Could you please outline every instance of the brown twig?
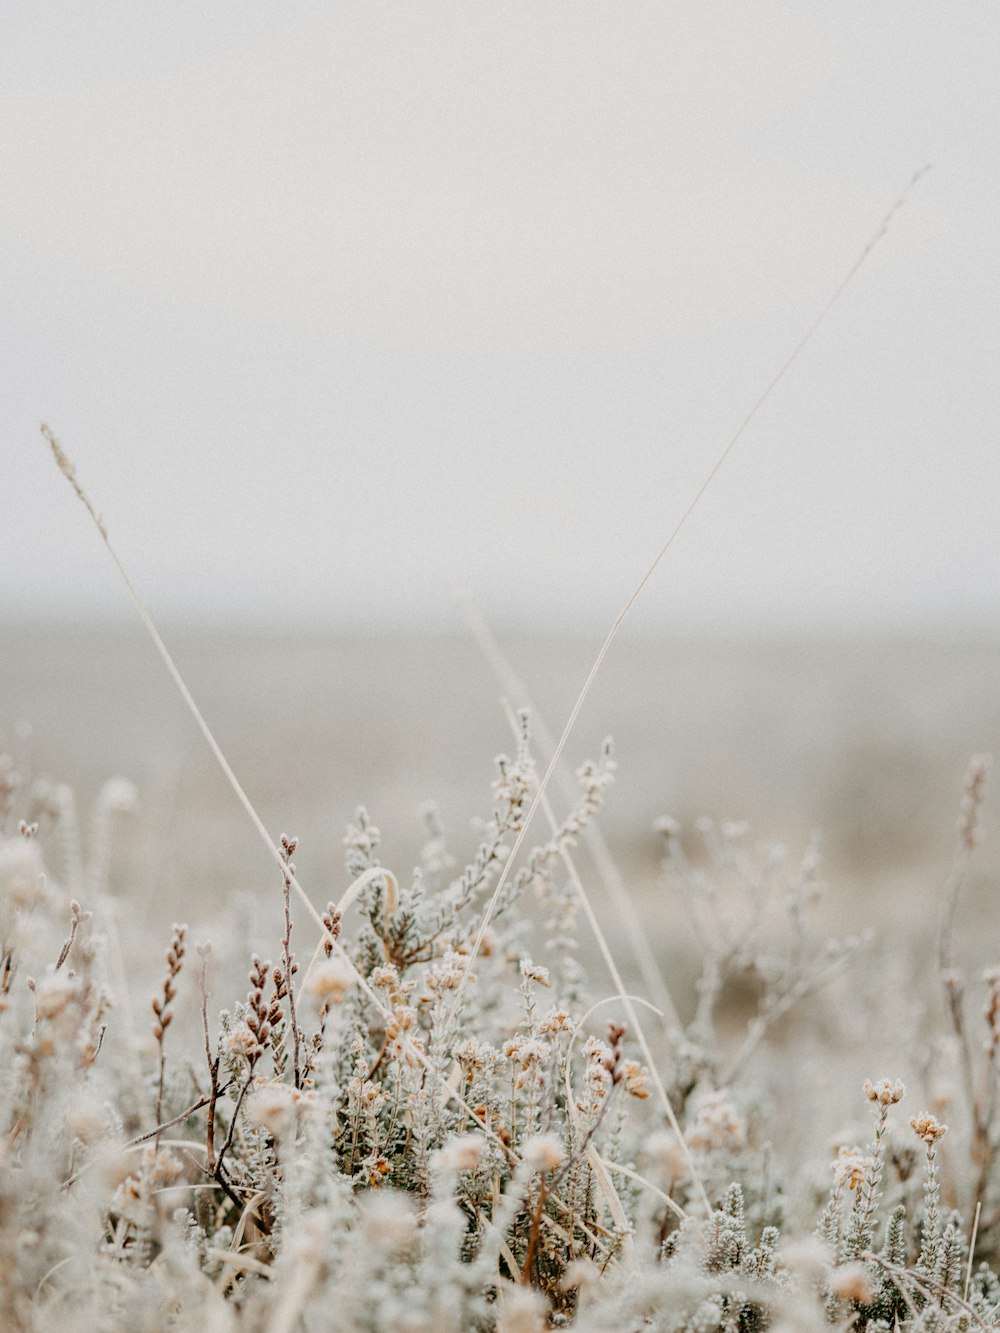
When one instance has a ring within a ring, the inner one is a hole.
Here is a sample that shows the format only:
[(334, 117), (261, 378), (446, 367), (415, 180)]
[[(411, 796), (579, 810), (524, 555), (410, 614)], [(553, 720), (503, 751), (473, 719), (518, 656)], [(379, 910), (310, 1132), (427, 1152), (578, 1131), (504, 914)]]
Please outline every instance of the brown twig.
[(214, 1166), (214, 1173), (220, 1184), (224, 1184), (223, 1161), (233, 1142), (239, 1114), (244, 1099), (253, 1081), (253, 1073), (251, 1069), (238, 1095), (232, 1114), (226, 1138)]
[(210, 1088), (206, 1126), (206, 1156), (210, 1169), (214, 1168), (214, 1138), (215, 1110), (220, 1090), (218, 1081), (219, 1055), (213, 1057), (208, 1024), (207, 1010), (208, 1000), (207, 977), (208, 962), (211, 952), (211, 944), (207, 942), (196, 947), (201, 960), (198, 981), (205, 1056), (210, 1082)]
[(283, 875), (283, 892), (285, 929), (283, 939), (283, 960), (290, 1024), (292, 1035), (294, 1086), (298, 1089), (301, 1085), (300, 1058), (300, 1038), (297, 1017), (294, 988), (294, 975), (298, 969), (291, 952), (292, 923), (290, 909), (290, 895), (295, 869), (291, 859), (298, 845), (298, 839), (281, 834), (280, 842), (282, 859), (286, 868)]
[(521, 1283), (527, 1286), (530, 1282), (538, 1247), (542, 1218), (547, 1196), (547, 1188), (544, 1175), (540, 1181), (538, 1199), (533, 1214), (530, 1235), (524, 1263), (520, 1279)]

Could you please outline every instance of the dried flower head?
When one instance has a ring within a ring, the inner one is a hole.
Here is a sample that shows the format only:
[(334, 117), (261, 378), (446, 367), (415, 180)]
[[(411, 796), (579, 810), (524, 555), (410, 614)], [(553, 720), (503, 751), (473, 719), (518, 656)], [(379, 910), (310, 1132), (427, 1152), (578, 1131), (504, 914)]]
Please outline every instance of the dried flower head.
[(531, 960), (524, 958), (520, 961), (520, 970), (522, 978), (527, 981), (546, 987), (551, 985), (548, 969), (542, 966), (534, 964)]
[(905, 1094), (905, 1085), (898, 1079), (892, 1080), (884, 1077), (873, 1083), (870, 1079), (864, 1082), (863, 1089), (868, 1100), (885, 1108), (901, 1101)]
[(475, 1038), (468, 1038), (454, 1046), (453, 1054), (467, 1080), (471, 1080), (478, 1074), (483, 1072), (491, 1062), (493, 1053), (479, 1041)]
[(564, 1008), (553, 1007), (536, 1025), (536, 1031), (543, 1035), (553, 1035), (572, 1031), (574, 1027), (573, 1019)]
[(836, 1188), (841, 1189), (845, 1187), (852, 1191), (858, 1188), (864, 1180), (865, 1174), (871, 1165), (872, 1159), (856, 1147), (841, 1146), (832, 1167)]
[(934, 1145), (947, 1131), (947, 1126), (941, 1123), (930, 1113), (925, 1112), (919, 1116), (911, 1118), (910, 1125), (917, 1137), (929, 1146)]
[(246, 1023), (240, 1023), (233, 1026), (228, 1033), (226, 1039), (226, 1045), (231, 1054), (248, 1058), (255, 1058), (260, 1052), (260, 1047), (254, 1034)]
[(638, 1099), (647, 1099), (650, 1095), (648, 1086), (649, 1070), (634, 1060), (624, 1060), (619, 1067), (620, 1080), (628, 1094)]

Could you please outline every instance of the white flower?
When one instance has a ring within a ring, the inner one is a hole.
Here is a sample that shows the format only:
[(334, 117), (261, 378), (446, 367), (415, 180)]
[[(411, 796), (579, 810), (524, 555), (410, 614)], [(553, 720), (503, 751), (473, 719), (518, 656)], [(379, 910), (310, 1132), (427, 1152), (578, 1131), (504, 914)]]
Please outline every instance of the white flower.
[(565, 1151), (562, 1143), (556, 1134), (546, 1133), (536, 1135), (527, 1139), (522, 1150), (523, 1162), (535, 1170), (545, 1172), (557, 1169), (565, 1160)]
[(478, 1134), (465, 1134), (452, 1139), (436, 1153), (435, 1160), (438, 1167), (442, 1172), (449, 1174), (473, 1170), (479, 1163), (482, 1157), (484, 1146), (484, 1139)]

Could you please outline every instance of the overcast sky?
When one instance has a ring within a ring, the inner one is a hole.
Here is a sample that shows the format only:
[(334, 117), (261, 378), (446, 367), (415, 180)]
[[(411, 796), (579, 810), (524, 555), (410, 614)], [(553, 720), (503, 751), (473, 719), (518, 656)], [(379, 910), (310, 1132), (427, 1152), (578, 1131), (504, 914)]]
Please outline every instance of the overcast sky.
[(1000, 174), (1000, 12), (993, 4), (882, 0), (631, 3), (254, 3), (74, 4), (5, 5), (0, 41), (0, 615), (128, 616), (113, 569), (38, 440), (41, 417), (58, 432), (152, 609), (165, 620), (251, 619), (280, 625), (451, 622), (456, 591), (468, 592), (492, 618), (592, 627), (613, 616), (746, 410), (845, 272), (916, 168), (933, 164), (854, 285), (748, 433), (636, 608), (636, 624), (715, 628), (994, 628), (1000, 609)]

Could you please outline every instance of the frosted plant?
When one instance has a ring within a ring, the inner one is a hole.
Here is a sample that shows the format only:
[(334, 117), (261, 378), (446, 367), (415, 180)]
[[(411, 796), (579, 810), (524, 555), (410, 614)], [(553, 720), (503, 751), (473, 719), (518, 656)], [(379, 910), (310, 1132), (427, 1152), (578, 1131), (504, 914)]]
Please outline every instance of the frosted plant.
[[(696, 1012), (687, 1033), (707, 1076), (722, 1085), (731, 1084), (743, 1071), (772, 1024), (818, 990), (844, 969), (871, 937), (863, 934), (836, 939), (819, 936), (813, 928), (813, 910), (820, 893), (818, 840), (814, 840), (794, 873), (788, 873), (785, 848), (777, 846), (746, 850), (747, 825), (729, 820), (717, 826), (709, 819), (698, 820), (697, 828), (708, 862), (706, 869), (694, 864), (687, 855), (678, 822), (666, 816), (655, 825), (664, 843), (664, 868), (669, 882), (677, 893), (693, 928), (702, 959)], [(726, 982), (735, 978), (748, 979), (758, 986), (757, 1010), (746, 1019), (745, 1036), (734, 1051), (722, 1051), (716, 1032), (716, 1013)]]
[[(0, 1296), (16, 1328), (153, 1328), (168, 1307), (173, 1328), (244, 1330), (516, 1330), (561, 1327), (733, 1333), (851, 1321), (856, 1328), (972, 1329), (1000, 1318), (993, 1217), (982, 1213), (972, 1262), (969, 1217), (951, 1206), (967, 1187), (959, 1160), (939, 1158), (946, 1127), (929, 1111), (910, 1118), (914, 1148), (889, 1150), (890, 1120), (904, 1088), (894, 1077), (864, 1084), (876, 1125), (869, 1147), (840, 1144), (812, 1258), (781, 1237), (808, 1198), (761, 1135), (767, 1121), (800, 1112), (792, 1091), (768, 1108), (749, 1073), (766, 1058), (771, 1015), (847, 964), (855, 947), (814, 944), (808, 924), (813, 862), (776, 896), (778, 860), (740, 860), (741, 830), (714, 831), (713, 883), (674, 851), (673, 870), (687, 878), (709, 950), (689, 1038), (663, 1036), (655, 1048), (683, 1130), (679, 1141), (652, 1092), (653, 1078), (613, 997), (595, 1002), (583, 968), (567, 969), (561, 945), (546, 966), (532, 958), (526, 909), (539, 893), (547, 912), (560, 908), (554, 868), (604, 798), (613, 769), (609, 755), (581, 770), (581, 799), (513, 873), (471, 972), (468, 964), (481, 904), (535, 780), (524, 716), (517, 756), (499, 763), (485, 839), (458, 873), (435, 823), (431, 848), (408, 884), (380, 862), (380, 833), (360, 810), (345, 840), (350, 887), (320, 914), (324, 931), (307, 963), (293, 948), (294, 838), (282, 838), (271, 915), (276, 963), (251, 953), (230, 1004), (214, 1020), (211, 1002), (239, 933), (212, 948), (187, 926), (174, 925), (160, 972), (149, 964), (153, 1045), (139, 1046), (113, 990), (116, 945), (106, 919), (116, 900), (100, 893), (93, 913), (44, 868), (47, 851), (63, 857), (57, 815), (29, 821), (15, 807), (27, 794), (14, 787), (0, 854), (0, 1085), (5, 1119), (0, 1180)], [(740, 1052), (740, 1083), (723, 1081), (727, 1055), (713, 1032), (713, 1010), (726, 976), (753, 962), (766, 999)], [(731, 872), (749, 901), (750, 927), (707, 933)], [(1000, 988), (993, 972), (986, 979), (984, 1059), (995, 1070)], [(765, 903), (779, 901), (786, 925), (783, 950), (766, 922)], [(988, 1202), (995, 1187), (991, 1160), (968, 1168)]]

